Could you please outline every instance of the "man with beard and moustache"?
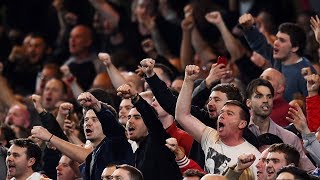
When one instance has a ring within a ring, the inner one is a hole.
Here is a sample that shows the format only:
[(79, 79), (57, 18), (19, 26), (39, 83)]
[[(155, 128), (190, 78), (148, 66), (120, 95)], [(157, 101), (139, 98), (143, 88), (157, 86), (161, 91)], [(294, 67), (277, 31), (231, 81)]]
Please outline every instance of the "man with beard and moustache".
[(256, 51), (260, 54), (271, 63), (272, 67), (276, 69), (281, 72), (285, 76), (286, 82), (286, 86), (284, 94), (284, 99), (288, 102), (292, 101), (294, 93), (300, 93), (306, 97), (308, 94), (303, 75), (301, 73), (301, 69), (307, 67), (311, 67), (312, 73), (316, 73), (316, 71), (313, 67), (309, 60), (303, 56), (303, 52), (306, 45), (306, 36), (304, 30), (297, 25), (292, 23), (283, 23), (279, 26), (273, 46), (269, 44), (263, 34), (259, 32), (255, 25), (254, 27), (255, 20), (251, 14), (243, 14), (239, 19), (239, 23), (243, 29), (244, 34), (247, 41), (252, 50)]
[[(200, 85), (196, 88), (194, 93), (199, 95), (193, 95), (192, 102), (197, 101), (202, 101), (204, 102), (208, 100), (207, 109), (201, 108), (202, 106), (191, 105), (191, 114), (197, 118), (206, 125), (216, 129), (217, 125), (216, 123), (217, 121), (218, 113), (222, 108), (224, 104), (227, 100), (236, 100), (240, 102), (243, 100), (241, 95), (239, 89), (229, 84), (219, 84), (219, 79), (221, 79), (225, 69), (221, 67), (222, 65), (213, 64), (209, 74), (206, 79), (202, 81)], [(177, 101), (177, 97), (172, 94), (172, 93), (165, 83), (159, 79), (158, 75), (154, 71), (155, 60), (149, 58), (143, 59), (140, 63), (142, 67), (142, 71), (146, 74), (145, 80), (149, 85), (155, 97), (158, 101), (161, 107), (167, 112), (173, 116), (175, 116), (175, 110)], [(195, 141), (193, 142), (189, 157), (198, 163), (200, 167), (204, 167), (205, 157), (200, 144)], [(249, 142), (257, 147), (259, 146), (254, 136), (250, 130), (246, 129), (244, 132), (243, 137)]]
[[(236, 164), (238, 157), (244, 153), (252, 153), (256, 157), (260, 157), (260, 152), (252, 145), (243, 139), (242, 135), (249, 122), (250, 116), (248, 108), (240, 102), (235, 100), (230, 100), (226, 102), (220, 111), (217, 122), (217, 129), (214, 129), (204, 124), (198, 119), (190, 113), (191, 103), (191, 98), (194, 82), (199, 77), (200, 67), (193, 65), (187, 65), (185, 72), (185, 77), (183, 85), (177, 101), (176, 112), (176, 119), (179, 123), (197, 142), (201, 143), (201, 146), (206, 155), (205, 170), (210, 173), (219, 174), (223, 174), (229, 166)], [(242, 175), (244, 177), (256, 176), (256, 170), (253, 165), (250, 168), (251, 176), (249, 172)]]
[(275, 144), (269, 147), (268, 152), (268, 154), (266, 160), (266, 180), (275, 180), (277, 176), (277, 172), (283, 167), (289, 165), (298, 167), (299, 165), (300, 154), (299, 153), (294, 147), (288, 144), (281, 143), (279, 144)]
[(270, 82), (263, 79), (259, 78), (250, 82), (247, 88), (246, 92), (247, 98), (246, 102), (247, 106), (251, 109), (251, 115), (250, 122), (248, 128), (257, 136), (262, 134), (267, 133), (273, 134), (281, 138), (285, 144), (289, 144), (295, 147), (299, 151), (300, 155), (300, 160), (301, 166), (304, 170), (309, 171), (314, 170), (315, 168), (311, 161), (304, 153), (303, 148), (299, 139), (296, 135), (274, 123), (270, 117), (273, 105), (274, 90)]
[(7, 152), (6, 163), (8, 171), (8, 177), (12, 178), (14, 180), (36, 179), (40, 179), (44, 178), (38, 171), (40, 170), (41, 166), (41, 158), (42, 152), (39, 146), (31, 140), (29, 139), (16, 139), (9, 142), (12, 144)]

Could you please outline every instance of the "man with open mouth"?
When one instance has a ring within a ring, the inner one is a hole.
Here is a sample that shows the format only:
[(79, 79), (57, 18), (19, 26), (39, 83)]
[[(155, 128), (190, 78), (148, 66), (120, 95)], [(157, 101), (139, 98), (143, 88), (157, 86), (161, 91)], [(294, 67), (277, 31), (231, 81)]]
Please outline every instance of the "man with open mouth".
[(16, 139), (11, 141), (11, 145), (12, 144), (7, 153), (6, 163), (8, 176), (9, 177), (15, 180), (36, 179), (40, 179), (45, 177), (39, 173), (41, 166), (41, 156), (42, 152), (39, 146), (31, 140), (29, 139)]
[[(214, 129), (204, 124), (190, 113), (191, 105), (191, 98), (194, 82), (199, 77), (200, 68), (195, 65), (188, 65), (185, 70), (185, 79), (177, 101), (176, 110), (176, 119), (179, 123), (197, 142), (201, 143), (202, 148), (205, 153), (205, 170), (210, 173), (215, 174), (223, 174), (228, 168), (228, 167), (236, 164), (238, 157), (244, 153), (251, 153), (256, 157), (260, 157), (260, 153), (254, 146), (249, 143), (242, 137), (243, 133), (249, 122), (250, 116), (249, 111), (245, 105), (238, 101), (234, 100), (226, 101), (219, 113), (217, 123), (217, 129)], [(247, 172), (242, 174), (243, 177), (254, 179), (252, 174), (256, 175), (256, 169), (254, 167), (258, 160), (256, 160), (249, 168)]]

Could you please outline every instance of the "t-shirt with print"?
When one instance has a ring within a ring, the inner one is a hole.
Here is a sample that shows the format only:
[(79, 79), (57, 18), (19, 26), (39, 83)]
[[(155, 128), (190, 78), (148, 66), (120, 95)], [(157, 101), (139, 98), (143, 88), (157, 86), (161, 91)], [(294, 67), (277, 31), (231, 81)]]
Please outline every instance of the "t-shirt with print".
[(256, 178), (256, 170), (255, 166), (258, 162), (260, 156), (260, 152), (252, 145), (246, 141), (236, 146), (229, 146), (224, 144), (220, 139), (217, 131), (210, 127), (206, 127), (206, 128), (202, 136), (201, 143), (202, 148), (205, 154), (205, 171), (212, 174), (222, 174), (226, 171), (228, 167), (235, 165), (237, 162), (238, 156), (245, 153), (247, 154), (251, 153), (255, 155), (256, 159), (254, 163), (250, 167), (250, 168)]

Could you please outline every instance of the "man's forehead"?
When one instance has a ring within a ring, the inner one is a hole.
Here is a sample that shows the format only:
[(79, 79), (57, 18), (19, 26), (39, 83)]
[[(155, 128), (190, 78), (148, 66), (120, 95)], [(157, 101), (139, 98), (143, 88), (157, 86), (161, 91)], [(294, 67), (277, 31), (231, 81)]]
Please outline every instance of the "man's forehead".
[(223, 97), (227, 97), (227, 94), (221, 91), (212, 91), (210, 95), (211, 98), (217, 97), (222, 98)]
[(268, 159), (271, 158), (284, 159), (285, 158), (285, 154), (282, 152), (269, 152), (267, 156)]
[(129, 115), (133, 116), (136, 115), (141, 115), (137, 110), (136, 108), (131, 108), (130, 112), (129, 110)]
[(17, 153), (21, 154), (26, 152), (27, 148), (18, 146), (13, 144), (13, 146), (12, 144), (8, 150), (8, 152), (13, 153)]

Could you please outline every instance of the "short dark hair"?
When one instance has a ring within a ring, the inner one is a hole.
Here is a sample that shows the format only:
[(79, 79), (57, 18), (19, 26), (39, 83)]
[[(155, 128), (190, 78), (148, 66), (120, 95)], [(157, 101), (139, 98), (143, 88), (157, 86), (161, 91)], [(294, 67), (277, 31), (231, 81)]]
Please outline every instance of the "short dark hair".
[(302, 56), (306, 45), (306, 34), (304, 30), (296, 24), (292, 23), (283, 23), (279, 26), (278, 30), (282, 33), (288, 34), (289, 35), (292, 46), (293, 47), (299, 47), (298, 52), (297, 50), (297, 55)]
[(259, 147), (266, 145), (272, 145), (278, 143), (283, 143), (283, 141), (279, 136), (269, 133), (265, 133), (260, 135), (257, 137), (259, 143)]
[(311, 179), (310, 175), (305, 171), (297, 167), (289, 165), (290, 166), (285, 166), (280, 169), (277, 173), (277, 175), (278, 177), (281, 173), (286, 172), (287, 172), (293, 175), (295, 180), (302, 180)]
[(219, 91), (226, 94), (227, 98), (230, 100), (236, 100), (240, 102), (244, 101), (243, 100), (243, 98), (239, 89), (240, 88), (238, 88), (232, 84), (226, 83), (221, 83), (223, 84), (219, 84), (215, 86), (211, 89), (211, 93), (213, 91)]
[(15, 139), (10, 141), (10, 144), (13, 145), (24, 148), (26, 148), (26, 154), (28, 159), (33, 158), (35, 159), (35, 163), (32, 165), (32, 169), (33, 171), (37, 171), (41, 170), (41, 162), (42, 152), (40, 147), (35, 143), (32, 140), (24, 138), (19, 138), (21, 139)]
[(160, 68), (163, 72), (165, 77), (172, 82), (174, 78), (174, 74), (172, 70), (167, 66), (163, 64), (159, 63), (156, 63), (154, 66), (154, 68)]
[(274, 89), (271, 83), (267, 80), (260, 78), (259, 78), (252, 80), (248, 85), (246, 91), (246, 98), (250, 99), (253, 94), (256, 93), (257, 93), (257, 87), (260, 86), (264, 86), (269, 88), (271, 93), (272, 97), (274, 97)]
[(190, 169), (186, 170), (183, 174), (183, 177), (197, 177), (202, 178), (205, 174), (205, 173), (200, 171), (196, 169)]
[(134, 167), (126, 164), (121, 164), (123, 165), (116, 165), (116, 169), (123, 169), (129, 172), (130, 179), (133, 180), (142, 180), (144, 179), (141, 171)]
[(299, 164), (300, 154), (296, 148), (291, 145), (283, 143), (277, 143), (279, 144), (274, 144), (269, 147), (268, 152), (273, 152), (284, 153), (285, 158), (287, 162), (287, 166), (288, 165), (292, 163), (296, 166), (298, 167)]
[(247, 124), (247, 127), (250, 121), (250, 114), (249, 110), (246, 105), (245, 105), (239, 101), (235, 100), (229, 100), (227, 101), (226, 101), (225, 105), (233, 105), (237, 106), (241, 108), (240, 117), (242, 119), (246, 120)]

